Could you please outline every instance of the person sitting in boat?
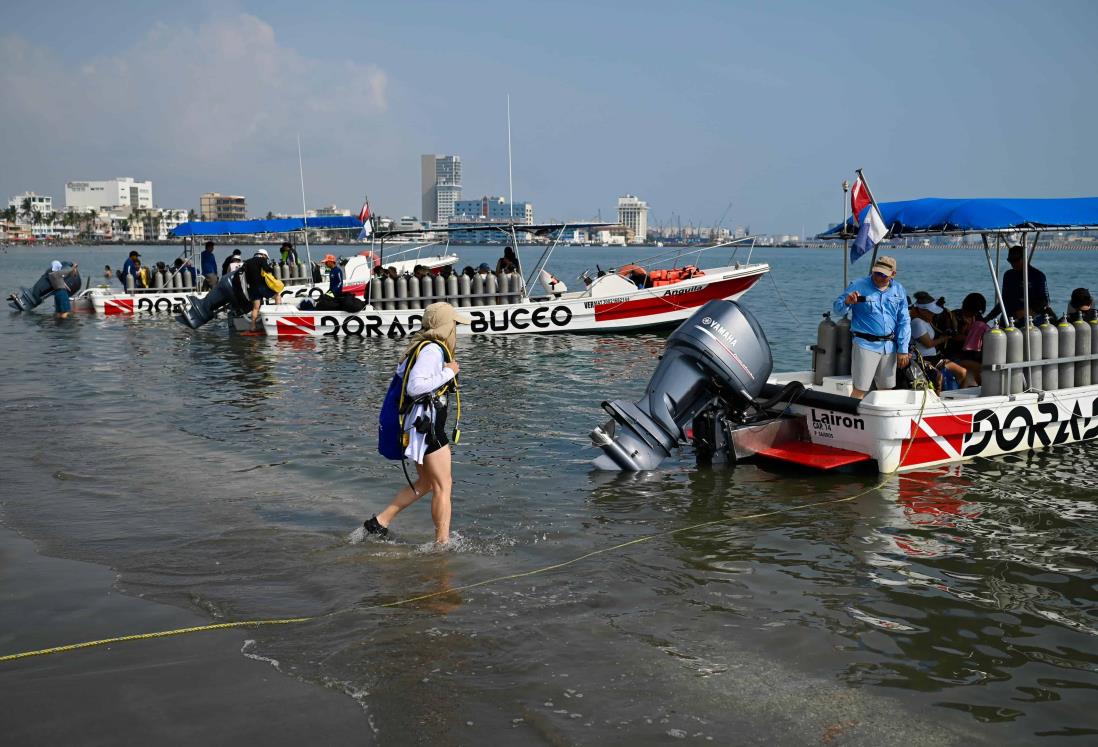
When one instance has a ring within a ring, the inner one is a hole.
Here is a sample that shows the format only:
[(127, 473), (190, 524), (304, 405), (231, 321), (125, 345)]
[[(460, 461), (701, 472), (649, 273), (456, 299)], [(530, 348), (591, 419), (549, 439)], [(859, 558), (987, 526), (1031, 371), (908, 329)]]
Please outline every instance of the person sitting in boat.
[[(1026, 260), (1024, 247), (1017, 245), (1010, 247), (1008, 258), (1011, 268), (1004, 273), (1002, 283), (1002, 299), (1011, 320), (1016, 323), (1024, 323), (1027, 316), (1033, 316), (1035, 325), (1047, 321), (1051, 323), (1056, 322), (1056, 316), (1050, 307), (1050, 298), (1046, 278), (1043, 272), (1030, 265), (1028, 270), (1030, 315), (1025, 314), (1023, 274), (1023, 264)], [(1002, 307), (997, 305), (983, 321), (989, 321), (1001, 315)]]
[(471, 281), (477, 273), (472, 266), (466, 265), (461, 272), (461, 274), (467, 276)]
[(343, 269), (339, 266), (338, 261), (335, 255), (329, 253), (324, 258), (323, 263), (329, 270), (329, 288), (328, 292), (332, 297), (338, 301), (342, 299), (343, 294), (344, 276)]
[(243, 260), (240, 249), (234, 249), (231, 255), (227, 256), (222, 265), (222, 275), (226, 275), (230, 274), (241, 267), (243, 263)]
[(151, 287), (151, 280), (149, 268), (142, 266), (140, 259), (134, 258), (133, 263), (136, 273), (135, 288), (142, 288), (146, 289)]
[(214, 242), (210, 241), (206, 241), (204, 245), (204, 249), (200, 256), (201, 262), (201, 269), (205, 283), (206, 290), (211, 290), (217, 283), (218, 279), (216, 258), (214, 254)]
[(1078, 320), (1087, 321), (1091, 321), (1096, 319), (1092, 296), (1088, 289), (1084, 288), (1076, 288), (1072, 293), (1065, 314), (1066, 321), (1073, 322)]
[(947, 355), (951, 361), (963, 367), (967, 374), (967, 378), (959, 380), (963, 387), (969, 378), (978, 386), (981, 382), (983, 338), (990, 327), (983, 320), (986, 307), (986, 300), (982, 294), (972, 293), (964, 298), (960, 312), (960, 316), (955, 328), (956, 334), (952, 336)]
[(502, 272), (506, 273), (518, 271), (518, 259), (513, 246), (506, 246), (504, 250), (503, 256), (498, 259), (495, 270), (497, 274)]
[(897, 264), (893, 257), (881, 256), (873, 263), (870, 276), (855, 279), (833, 303), (833, 311), (840, 316), (851, 311), (851, 332), (855, 339), (852, 354), (852, 397), (862, 399), (875, 382), (878, 389), (890, 389), (896, 386), (897, 365), (902, 368), (910, 364), (910, 354), (906, 352), (910, 343), (911, 329), (905, 290), (895, 279)]
[(138, 268), (140, 264), (140, 255), (136, 250), (132, 250), (119, 273), (119, 278), (125, 290), (126, 286), (126, 276), (133, 277), (133, 286), (138, 288)]
[(951, 338), (947, 331), (939, 331), (935, 326), (935, 321), (945, 316), (945, 311), (927, 291), (917, 291), (914, 296), (914, 302), (909, 309), (912, 343), (925, 362), (932, 370), (927, 372), (934, 381), (938, 392), (942, 389), (943, 379), (942, 370), (948, 371), (959, 384), (965, 382), (966, 370), (960, 365), (944, 357), (940, 348)]
[(430, 273), (427, 267), (423, 265), (415, 265), (413, 268), (413, 277), (417, 279), (421, 279), (425, 277)]
[(296, 265), (299, 260), (294, 247), (288, 242), (283, 242), (280, 248), (280, 260), (283, 264), (292, 263)]
[(492, 272), (491, 267), (486, 263), (481, 263), (477, 269), (477, 273), (483, 278)]

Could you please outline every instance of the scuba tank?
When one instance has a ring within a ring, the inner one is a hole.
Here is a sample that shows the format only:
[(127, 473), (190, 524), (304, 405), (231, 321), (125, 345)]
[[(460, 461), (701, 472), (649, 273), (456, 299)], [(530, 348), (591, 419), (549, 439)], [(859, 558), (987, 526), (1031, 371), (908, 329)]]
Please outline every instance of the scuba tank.
[(419, 280), (419, 287), (421, 299), (418, 303), (419, 308), (424, 308), (433, 301), (433, 278), (428, 274)]
[[(1089, 323), (1091, 336), (1091, 349), (1092, 353), (1098, 352), (1098, 320), (1092, 320), (1087, 323)], [(1091, 383), (1094, 384), (1098, 383), (1098, 359), (1091, 361)]]
[[(1042, 361), (1042, 333), (1041, 328), (1036, 325), (1030, 320), (1027, 330), (1029, 335), (1030, 355), (1027, 361), (1038, 362)], [(1029, 385), (1031, 389), (1039, 390), (1043, 390), (1043, 367), (1040, 365), (1035, 365), (1029, 371), (1031, 379)]]
[(837, 355), (836, 355), (837, 325), (832, 321), (830, 312), (825, 312), (817, 330), (817, 340), (812, 349), (813, 353), (813, 385), (822, 385), (823, 378), (835, 375)]
[(995, 327), (986, 332), (983, 339), (983, 352), (981, 376), (983, 396), (997, 396), (1004, 393), (1002, 371), (992, 371), (991, 365), (1007, 363), (1007, 338), (1003, 331)]
[(458, 294), (458, 278), (452, 274), (446, 279), (446, 287), (447, 299), (452, 305), (457, 306), (459, 301)]
[[(1091, 330), (1091, 324), (1080, 319), (1073, 323), (1075, 331), (1075, 356), (1081, 356), (1090, 355), (1092, 351)], [(1092, 361), (1079, 361), (1074, 364), (1074, 380), (1075, 386), (1088, 386), (1092, 383), (1091, 370)]]
[(853, 338), (851, 331), (851, 323), (848, 317), (842, 316), (836, 324), (836, 340), (837, 356), (835, 374), (839, 376), (847, 376), (851, 374), (851, 365)]
[(409, 287), (408, 280), (404, 275), (397, 277), (396, 284), (396, 297), (395, 308), (398, 310), (406, 310), (408, 306), (407, 298), (409, 294)]
[[(1024, 345), (1022, 332), (1014, 326), (1010, 326), (1005, 330), (1006, 338), (1006, 363), (1022, 363), (1024, 355)], [(1010, 369), (1009, 382), (1009, 393), (1014, 394), (1024, 391), (1025, 387), (1024, 372), (1023, 368)]]
[(471, 305), (471, 300), (469, 297), (472, 292), (470, 279), (467, 275), (463, 274), (457, 278), (458, 296), (458, 305), (462, 307), (467, 307)]
[(381, 307), (385, 310), (392, 310), (394, 307), (393, 299), (395, 294), (395, 283), (391, 277), (385, 277), (382, 282), (382, 303)]
[[(1058, 324), (1059, 344), (1059, 358), (1075, 356), (1075, 327), (1064, 320)], [(1074, 375), (1075, 368), (1073, 363), (1058, 363), (1059, 389), (1073, 388), (1075, 386)]]
[(1040, 327), (1042, 339), (1042, 358), (1045, 362), (1042, 368), (1042, 384), (1045, 391), (1058, 389), (1058, 366), (1054, 363), (1047, 362), (1054, 359), (1058, 356), (1059, 340), (1057, 326), (1046, 321)]
[(472, 299), (472, 306), (481, 306), (487, 304), (482, 295), (485, 291), (485, 283), (484, 278), (481, 273), (477, 272), (473, 277), (471, 286), (473, 298)]
[(488, 294), (488, 298), (484, 301), (485, 305), (493, 305), (499, 302), (498, 301), (494, 294), (498, 291), (498, 283), (495, 274), (490, 272), (486, 274), (484, 282), (485, 286), (485, 293)]
[(446, 278), (444, 278), (440, 275), (433, 277), (434, 292), (435, 300), (442, 301), (446, 301)]
[(368, 301), (377, 309), (381, 308), (382, 292), (382, 283), (381, 279), (377, 277), (373, 277), (370, 282), (370, 293)]

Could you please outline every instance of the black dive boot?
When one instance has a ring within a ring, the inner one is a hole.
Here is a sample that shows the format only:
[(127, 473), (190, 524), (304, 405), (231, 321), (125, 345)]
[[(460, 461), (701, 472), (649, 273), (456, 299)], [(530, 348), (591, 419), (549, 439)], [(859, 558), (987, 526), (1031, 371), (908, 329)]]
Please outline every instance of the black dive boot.
[(375, 515), (368, 519), (364, 523), (364, 528), (368, 534), (377, 535), (382, 539), (388, 539), (390, 535), (388, 528), (379, 523)]

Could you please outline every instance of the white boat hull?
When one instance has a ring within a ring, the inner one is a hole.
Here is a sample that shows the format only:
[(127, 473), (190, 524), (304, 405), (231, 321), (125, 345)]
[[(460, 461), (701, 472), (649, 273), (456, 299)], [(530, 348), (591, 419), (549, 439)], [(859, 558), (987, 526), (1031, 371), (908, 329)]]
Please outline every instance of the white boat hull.
[[(515, 303), (460, 307), (460, 311), (472, 316), (473, 324), (458, 326), (459, 333), (484, 335), (577, 332), (617, 332), (678, 324), (706, 302), (716, 299), (737, 300), (770, 269), (765, 263), (744, 266), (707, 269), (706, 274), (670, 285), (633, 291), (610, 298), (578, 295), (556, 298), (528, 299)], [(402, 337), (416, 331), (420, 325), (423, 309), (389, 310), (368, 308), (358, 313), (300, 310), (294, 305), (276, 305), (263, 308), (259, 314), (267, 336), (303, 336)]]
[[(990, 397), (964, 395), (965, 390), (941, 398), (932, 392), (897, 390), (868, 393), (854, 414), (795, 403), (792, 412), (804, 416), (811, 442), (862, 453), (876, 461), (881, 473), (904, 472), (971, 459), (1046, 448), (1098, 438), (1098, 384), (1059, 390)], [(777, 384), (790, 380), (788, 376), (772, 378)]]
[[(207, 293), (174, 289), (168, 292), (158, 291), (135, 293), (114, 292), (108, 289), (91, 289), (85, 297), (92, 310), (99, 314), (110, 315), (132, 315), (146, 313), (180, 313), (187, 298), (191, 296), (202, 298)], [(321, 286), (299, 285), (287, 285), (281, 295), (281, 300), (270, 299), (266, 303), (270, 304), (283, 303), (293, 303), (290, 299), (317, 298), (324, 292)]]

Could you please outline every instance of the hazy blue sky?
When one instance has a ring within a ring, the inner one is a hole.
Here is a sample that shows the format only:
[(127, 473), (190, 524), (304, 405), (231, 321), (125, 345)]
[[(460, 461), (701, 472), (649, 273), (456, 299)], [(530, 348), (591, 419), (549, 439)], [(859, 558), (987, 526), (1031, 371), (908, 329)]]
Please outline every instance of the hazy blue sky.
[(727, 224), (750, 225), (754, 232), (816, 232), (841, 217), (840, 181), (862, 166), (879, 200), (935, 196), (1077, 196), (1098, 194), (1098, 2), (780, 2), (749, 4), (726, 2), (295, 2), (226, 1), (190, 3), (25, 3), (5, 10), (0, 42), (0, 198), (29, 189), (53, 195), (60, 206), (65, 180), (130, 176), (154, 180), (154, 198), (160, 207), (195, 207), (202, 191), (246, 194), (251, 212), (301, 210), (295, 137), (301, 134), (309, 207), (335, 202), (355, 210), (365, 192), (384, 215), (419, 214), (419, 154), (454, 153), (463, 158), (465, 197), (507, 193), (505, 95), (511, 94), (515, 197), (533, 201), (540, 220), (613, 216), (617, 196), (629, 192), (649, 201), (653, 225), (680, 214), (683, 222), (714, 224), (732, 201)]

